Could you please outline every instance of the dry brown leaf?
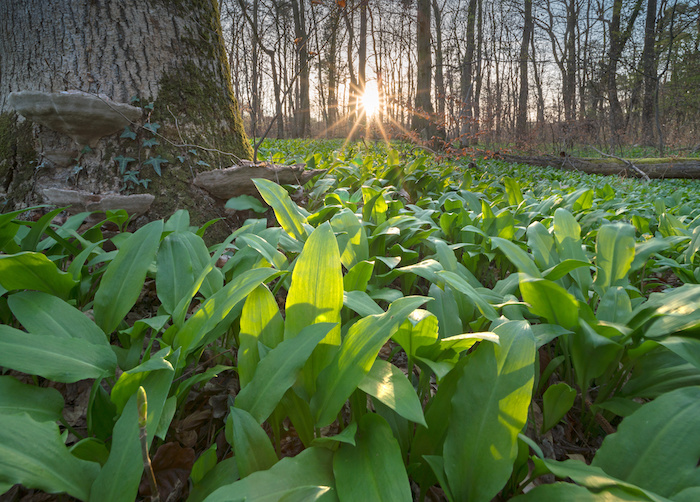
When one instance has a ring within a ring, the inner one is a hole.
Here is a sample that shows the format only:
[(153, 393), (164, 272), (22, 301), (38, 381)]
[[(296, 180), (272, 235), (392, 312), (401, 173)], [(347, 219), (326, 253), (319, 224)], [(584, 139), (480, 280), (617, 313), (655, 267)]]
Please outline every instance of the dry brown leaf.
[[(195, 459), (195, 451), (191, 448), (183, 448), (179, 443), (173, 442), (163, 444), (159, 447), (152, 459), (152, 465), (155, 476), (159, 494), (161, 500), (165, 501), (169, 499), (174, 495), (179, 499), (190, 475)], [(150, 487), (144, 476), (139, 487), (139, 493), (143, 496), (151, 496), (151, 492)]]

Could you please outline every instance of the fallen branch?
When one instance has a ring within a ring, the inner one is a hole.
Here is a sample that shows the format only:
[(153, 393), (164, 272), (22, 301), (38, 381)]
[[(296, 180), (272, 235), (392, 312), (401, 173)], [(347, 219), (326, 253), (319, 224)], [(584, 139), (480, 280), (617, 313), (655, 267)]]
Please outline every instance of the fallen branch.
[(621, 161), (625, 163), (628, 167), (636, 172), (643, 178), (647, 181), (651, 181), (650, 180), (649, 176), (630, 161), (610, 154), (607, 154), (593, 147), (592, 148), (593, 150), (605, 157), (609, 158), (613, 158)]
[(551, 155), (537, 156), (524, 156), (496, 153), (493, 157), (509, 162), (556, 168), (566, 170), (575, 170), (589, 174), (631, 176), (653, 179), (700, 179), (700, 159), (688, 158), (635, 159), (634, 165), (635, 169), (630, 170), (629, 161), (615, 157), (607, 158), (580, 158), (568, 156), (555, 156)]

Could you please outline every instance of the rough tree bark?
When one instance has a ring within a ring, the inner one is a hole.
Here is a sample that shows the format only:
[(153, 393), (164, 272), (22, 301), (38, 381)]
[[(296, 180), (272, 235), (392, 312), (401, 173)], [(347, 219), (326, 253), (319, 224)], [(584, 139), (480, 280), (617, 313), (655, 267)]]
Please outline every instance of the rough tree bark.
[(309, 63), (308, 40), (308, 34), (305, 17), (306, 9), (304, 0), (291, 0), (294, 24), (295, 40), (297, 47), (297, 57), (299, 72), (299, 91), (297, 113), (297, 134), (301, 137), (306, 137), (310, 135), (311, 131), (310, 98), (310, 82), (309, 78), (310, 74)]
[(654, 117), (655, 95), (657, 75), (657, 60), (655, 47), (656, 35), (657, 0), (648, 0), (645, 24), (644, 46), (642, 56), (643, 86), (643, 101), (641, 121), (642, 123), (642, 140), (645, 145), (654, 145)]
[[(123, 0), (119, 2), (67, 0), (0, 1), (0, 204), (5, 203), (5, 209), (25, 207), (45, 200), (44, 188), (71, 188), (98, 194), (129, 191), (154, 194), (155, 200), (149, 214), (150, 219), (164, 217), (181, 208), (188, 209), (196, 224), (221, 215), (210, 196), (190, 183), (197, 171), (233, 165), (238, 159), (249, 159), (252, 153), (243, 129), (237, 102), (233, 94), (216, 0)], [(57, 92), (75, 90), (103, 96), (119, 103), (130, 103), (136, 96), (138, 105), (144, 107), (143, 120), (150, 122), (157, 135), (132, 123), (129, 128), (138, 135), (136, 139), (120, 138), (119, 132), (100, 139), (89, 151), (65, 135), (18, 116), (10, 107), (8, 96), (13, 91)], [(114, 157), (134, 158), (123, 166), (138, 180), (151, 179), (149, 186), (128, 184)], [(150, 158), (167, 159), (168, 163), (146, 162)]]
[(435, 41), (435, 85), (437, 109), (437, 125), (438, 133), (443, 141), (446, 137), (445, 116), (446, 92), (445, 88), (444, 75), (443, 43), (442, 40), (442, 10), (439, 6), (437, 0), (432, 0), (432, 6), (435, 23), (435, 32), (436, 36)]
[(469, 0), (467, 11), (468, 18), (465, 42), (466, 46), (460, 69), (460, 95), (461, 107), (460, 118), (461, 126), (460, 133), (462, 145), (469, 144), (471, 138), (468, 137), (472, 134), (473, 111), (472, 107), (474, 90), (473, 89), (473, 63), (475, 48), (475, 28), (477, 5), (477, 0)]
[(418, 0), (417, 5), (417, 66), (415, 108), (412, 120), (412, 129), (418, 133), (424, 141), (431, 141), (434, 135), (435, 129), (432, 119), (433, 109), (431, 98), (431, 83), (432, 63), (430, 41), (431, 10), (429, 0)]
[(606, 71), (606, 82), (610, 111), (611, 147), (619, 146), (624, 130), (623, 112), (618, 93), (617, 77), (618, 67), (624, 48), (632, 33), (632, 28), (641, 8), (642, 0), (635, 0), (626, 28), (622, 30), (621, 21), (623, 0), (614, 0), (610, 24), (610, 32), (609, 59)]
[(519, 143), (524, 143), (526, 139), (527, 131), (528, 91), (529, 91), (528, 70), (528, 65), (529, 61), (528, 52), (533, 29), (532, 0), (524, 0), (524, 15), (523, 36), (520, 49), (520, 59), (519, 63), (520, 69), (520, 83), (516, 127), (516, 137)]

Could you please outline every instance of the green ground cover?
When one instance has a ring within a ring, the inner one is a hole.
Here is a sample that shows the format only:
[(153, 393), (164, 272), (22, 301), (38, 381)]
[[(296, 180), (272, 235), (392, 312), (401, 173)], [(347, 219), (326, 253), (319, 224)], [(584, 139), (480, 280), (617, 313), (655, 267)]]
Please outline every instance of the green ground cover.
[[(700, 456), (700, 183), (686, 180), (651, 181), (600, 177), (486, 160), (437, 159), (411, 146), (290, 140), (264, 142), (259, 158), (279, 163), (301, 163), (327, 172), (307, 185), (302, 200), (296, 187), (281, 187), (264, 179), (255, 181), (266, 207), (244, 198), (231, 202), (239, 209), (250, 208), (250, 218), (224, 242), (209, 247), (183, 211), (129, 233), (124, 212), (107, 213), (105, 221), (86, 226), (86, 213), (53, 224), (58, 208), (35, 222), (20, 221), (21, 211), (0, 217), (0, 493), (17, 485), (87, 500), (128, 501), (149, 496), (141, 446), (149, 448), (161, 497), (192, 500), (520, 500), (697, 500), (700, 490), (697, 467)], [(82, 383), (88, 391), (83, 414), (65, 413), (70, 389)], [(138, 388), (146, 390), (147, 410), (139, 402)]]

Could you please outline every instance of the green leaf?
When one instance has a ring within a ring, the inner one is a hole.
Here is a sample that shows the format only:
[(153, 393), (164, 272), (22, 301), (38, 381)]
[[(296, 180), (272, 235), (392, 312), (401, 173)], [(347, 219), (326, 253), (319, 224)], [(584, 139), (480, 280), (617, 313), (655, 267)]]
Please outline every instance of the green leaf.
[(363, 317), (384, 313), (382, 309), (368, 294), (363, 291), (348, 291), (344, 293), (344, 305), (358, 314)]
[[(210, 274), (218, 260), (228, 248), (235, 238), (241, 234), (251, 230), (252, 225), (245, 225), (235, 231), (220, 244), (217, 246), (213, 256), (206, 263), (202, 264), (202, 268), (187, 294), (178, 303), (172, 315), (174, 327), (181, 328), (183, 324), (192, 300), (203, 285), (205, 280)], [(206, 224), (197, 232), (197, 236), (202, 237), (204, 229), (211, 223), (218, 220), (212, 220)], [(172, 343), (172, 338), (163, 338), (168, 343)], [(221, 287), (217, 284), (216, 292)]]
[(82, 339), (96, 345), (109, 346), (109, 342), (103, 331), (82, 312), (57, 297), (42, 292), (32, 291), (26, 291), (13, 294), (8, 299), (8, 304), (13, 313), (23, 326), (32, 334), (50, 337), (56, 337), (68, 339)]
[[(582, 244), (580, 234), (580, 226), (574, 217), (566, 210), (562, 208), (558, 208), (555, 212), (554, 217), (554, 235), (559, 256), (563, 259), (573, 259), (581, 261), (589, 261), (582, 248)], [(586, 298), (592, 281), (590, 272), (581, 268), (570, 271), (571, 276), (575, 281)]]
[(95, 345), (83, 339), (77, 338), (67, 339), (55, 337), (29, 334), (6, 325), (0, 325), (0, 366), (33, 375), (37, 375), (55, 381), (69, 383), (90, 378), (97, 378), (114, 374), (116, 367), (116, 357), (109, 346), (101, 345)]
[[(211, 259), (204, 240), (194, 233), (187, 231), (177, 231), (168, 235), (163, 239), (156, 257), (157, 270), (156, 279), (156, 286), (158, 297), (167, 313), (174, 314), (181, 301), (191, 299), (192, 291), (195, 287), (201, 273), (207, 268)], [(212, 269), (201, 283), (201, 293), (206, 297), (210, 296), (221, 288), (223, 283), (223, 277), (219, 269)]]
[(229, 502), (243, 500), (248, 500), (258, 502), (277, 502), (292, 490), (299, 488), (311, 486), (328, 486), (332, 489), (319, 499), (325, 502), (332, 502), (338, 500), (335, 494), (335, 482), (332, 470), (332, 459), (333, 453), (328, 449), (321, 447), (314, 447), (306, 449), (296, 456), (283, 458), (268, 470), (256, 472), (236, 482), (223, 485), (212, 493), (206, 498), (206, 502)]
[(25, 289), (42, 291), (68, 300), (71, 291), (77, 284), (69, 273), (60, 271), (54, 262), (50, 261), (46, 256), (40, 253), (28, 252), (21, 252), (13, 255), (0, 255), (0, 284), (8, 291), (17, 289), (21, 290)]
[(279, 307), (274, 297), (267, 287), (263, 284), (254, 289), (247, 297), (241, 314), (239, 340), (239, 346), (237, 355), (238, 367), (238, 372), (241, 389), (245, 388), (252, 379), (259, 360), (258, 342), (274, 349), (283, 339), (284, 321), (279, 311)]
[[(591, 465), (587, 465), (583, 462), (576, 460), (570, 460), (559, 462), (552, 460), (543, 460), (544, 467), (558, 477), (563, 479), (570, 478), (575, 482), (588, 488), (594, 492), (601, 492), (604, 490), (616, 491), (627, 496), (621, 500), (630, 500), (637, 502), (645, 501), (664, 502), (671, 502), (670, 500), (631, 484), (613, 477), (609, 475), (598, 467)], [(612, 500), (620, 500), (619, 498)]]
[(583, 393), (587, 392), (590, 381), (603, 375), (608, 368), (617, 361), (617, 357), (623, 349), (618, 343), (596, 332), (594, 328), (585, 321), (580, 319), (579, 328), (570, 339), (570, 347), (571, 357), (576, 373), (576, 381)]
[(590, 269), (591, 265), (590, 262), (571, 259), (566, 259), (554, 266), (542, 272), (542, 276), (546, 279), (555, 281), (560, 279), (575, 269), (585, 267)]
[(635, 254), (635, 228), (631, 225), (624, 223), (604, 224), (598, 231), (596, 246), (596, 265), (598, 270), (595, 280), (595, 285), (601, 297), (612, 286), (625, 286), (628, 282), (627, 278)]
[(345, 402), (370, 370), (381, 348), (410, 313), (425, 302), (426, 298), (413, 296), (399, 299), (392, 303), (386, 313), (362, 318), (350, 328), (339, 350), (331, 362), (319, 375), (317, 382), (317, 392), (312, 396), (311, 409), (319, 428), (329, 424), (333, 421)]
[(19, 483), (30, 489), (37, 489), (50, 493), (66, 493), (81, 500), (87, 500), (91, 485), (99, 471), (99, 464), (78, 459), (70, 454), (60, 436), (58, 426), (54, 423), (35, 420), (32, 416), (25, 414), (0, 414), (0, 484), (12, 485)]
[(536, 263), (540, 269), (545, 270), (552, 268), (560, 261), (556, 250), (554, 238), (542, 223), (537, 221), (530, 224), (527, 229), (527, 239), (528, 247), (532, 250)]
[(45, 388), (22, 383), (10, 376), (0, 376), (0, 416), (26, 413), (38, 422), (58, 422), (62, 417), (64, 402), (62, 395), (55, 388)]
[[(229, 485), (234, 481), (239, 479), (236, 463), (236, 458), (231, 456), (218, 463), (210, 470), (206, 474), (201, 481), (195, 482), (190, 492), (187, 502), (202, 502), (213, 492), (221, 486)], [(195, 472), (194, 466), (192, 473)]]
[(542, 432), (543, 433), (555, 426), (563, 418), (573, 405), (577, 394), (576, 391), (564, 382), (560, 382), (547, 388), (543, 395), (543, 414), (544, 418)]
[(481, 343), (465, 366), (452, 400), (452, 408), (448, 421), (447, 435), (444, 446), (445, 471), (454, 500), (489, 501), (499, 492), (509, 478), (518, 451), (517, 440), (518, 434), (525, 425), (534, 381), (535, 343), (529, 324), (525, 321), (508, 321), (493, 329), (500, 338), (500, 345)]
[(111, 391), (110, 398), (112, 402), (116, 405), (117, 412), (121, 413), (130, 397), (135, 394), (149, 374), (154, 371), (163, 370), (173, 371), (173, 367), (169, 361), (165, 359), (170, 350), (167, 346), (146, 361), (136, 367), (122, 373), (115, 384)]
[(142, 163), (145, 165), (151, 165), (158, 176), (161, 176), (161, 164), (168, 163), (168, 160), (159, 155), (156, 157), (151, 157)]
[(335, 215), (330, 222), (334, 232), (338, 233), (337, 240), (341, 261), (348, 270), (361, 262), (369, 259), (369, 247), (367, 237), (364, 228), (356, 215), (348, 209), (344, 209)]
[(517, 268), (519, 272), (525, 273), (533, 277), (541, 277), (541, 274), (535, 263), (526, 252), (513, 242), (499, 237), (492, 237), (491, 240), (495, 247), (499, 248), (503, 253)]
[(678, 493), (687, 488), (700, 485), (700, 478), (697, 467), (698, 459), (700, 455), (700, 430), (698, 417), (700, 416), (700, 387), (687, 387), (667, 393), (641, 407), (638, 411), (623, 420), (616, 433), (607, 436), (592, 462), (592, 466), (601, 468), (609, 475), (673, 500)]
[[(119, 167), (119, 171), (120, 175), (124, 174), (129, 163), (134, 161), (137, 159), (130, 157), (125, 157), (121, 155), (112, 159), (117, 163)], [(135, 139), (135, 135), (130, 139)], [(123, 133), (121, 137), (125, 137)]]
[[(137, 401), (137, 396), (135, 392), (129, 399), (121, 415), (114, 426), (111, 451), (107, 461), (92, 486), (90, 493), (90, 502), (133, 502), (136, 498), (139, 484), (143, 471), (143, 462), (139, 437), (139, 431)], [(174, 371), (165, 369), (151, 372), (142, 384), (146, 392), (148, 401), (147, 430), (147, 442), (150, 446), (160, 421), (162, 412), (173, 380)], [(177, 357), (177, 353), (172, 355), (173, 359)]]
[(343, 300), (343, 285), (342, 268), (337, 243), (330, 224), (326, 222), (313, 231), (305, 244), (302, 252), (296, 261), (286, 302), (285, 339), (294, 338), (305, 327), (312, 324), (325, 322), (337, 324), (319, 344), (315, 350), (305, 370), (303, 380), (306, 391), (309, 395), (314, 393), (316, 376), (326, 367), (333, 357), (341, 341), (340, 325)]
[(125, 139), (130, 139), (135, 140), (136, 138), (136, 134), (128, 127), (130, 126), (125, 126), (125, 128), (123, 132), (120, 136), (120, 138)]
[(115, 330), (121, 321), (131, 309), (140, 295), (147, 272), (154, 258), (159, 245), (164, 221), (159, 220), (147, 224), (138, 230), (123, 243), (116, 256), (108, 266), (101, 280), (101, 284), (96, 293), (93, 307), (95, 322), (105, 333), (109, 334)]
[(159, 128), (161, 127), (160, 124), (154, 123), (147, 123), (142, 126), (143, 128), (148, 130), (154, 134), (156, 134)]
[(217, 444), (212, 444), (206, 451), (201, 454), (194, 464), (191, 472), (190, 477), (195, 485), (201, 482), (205, 475), (215, 467), (217, 463), (217, 456), (216, 452), (217, 448)]
[(236, 397), (235, 406), (248, 412), (260, 423), (266, 420), (276, 407), (285, 393), (294, 383), (299, 373), (316, 346), (335, 325), (330, 323), (318, 323), (305, 327), (297, 337), (286, 340), (270, 351), (260, 362), (250, 383), (242, 389)]
[(176, 348), (181, 347), (183, 351), (181, 355), (181, 361), (185, 361), (185, 357), (201, 346), (208, 333), (223, 321), (237, 304), (242, 301), (257, 287), (263, 282), (275, 276), (277, 272), (268, 268), (247, 270), (205, 301), (195, 313), (187, 320), (176, 334), (172, 345)]
[(226, 427), (231, 428), (233, 441), (232, 445), (234, 449), (239, 475), (243, 478), (257, 471), (265, 471), (274, 465), (278, 460), (269, 438), (254, 417), (242, 409), (231, 407)]
[(230, 198), (225, 205), (226, 208), (238, 211), (247, 210), (252, 210), (258, 213), (265, 213), (267, 209), (258, 199), (249, 195), (241, 195), (241, 196)]
[(523, 200), (523, 196), (518, 181), (512, 178), (508, 177), (504, 177), (503, 180), (508, 200), (508, 204), (512, 206), (518, 206)]
[(366, 291), (374, 269), (375, 261), (359, 261), (349, 269), (343, 280), (344, 288), (345, 291)]
[(434, 299), (427, 307), (427, 310), (435, 316), (438, 322), (439, 332), (439, 337), (444, 338), (463, 332), (463, 324), (459, 314), (459, 308), (456, 297), (459, 293), (449, 286), (445, 286), (445, 291), (435, 284), (431, 284), (429, 288), (429, 296)]
[(409, 316), (408, 320), (403, 322), (392, 337), (394, 341), (400, 345), (409, 357), (415, 356), (418, 348), (431, 345), (438, 339), (438, 318), (427, 310), (415, 309)]
[(280, 225), (290, 236), (301, 242), (305, 241), (308, 234), (304, 226), (307, 222), (298, 206), (292, 202), (287, 191), (275, 183), (265, 179), (254, 179), (252, 180), (266, 203), (273, 208), (277, 219)]
[(472, 300), (479, 310), (488, 320), (493, 321), (499, 317), (496, 311), (476, 289), (460, 276), (452, 272), (446, 271), (436, 272), (441, 278), (445, 279), (448, 284), (468, 297)]
[(260, 254), (272, 266), (280, 270), (287, 270), (288, 264), (286, 257), (271, 244), (260, 236), (253, 234), (245, 234), (240, 236), (237, 240), (238, 245), (242, 247), (241, 243), (249, 246)]
[(340, 443), (346, 443), (354, 446), (356, 444), (357, 422), (353, 421), (338, 434), (333, 436), (324, 436), (316, 438), (312, 441), (312, 446), (319, 446), (330, 445), (330, 449), (334, 451), (337, 449), (333, 446), (336, 446)]
[(363, 416), (359, 424), (359, 431), (356, 441), (356, 445), (342, 444), (333, 459), (333, 469), (339, 499), (350, 502), (381, 501), (413, 501), (411, 489), (399, 446), (387, 422), (378, 415), (370, 413)]
[(609, 287), (601, 299), (596, 312), (596, 316), (599, 321), (605, 321), (615, 323), (626, 324), (631, 316), (632, 311), (631, 300), (626, 290), (622, 286)]
[(61, 212), (65, 210), (65, 208), (57, 208), (42, 216), (39, 220), (31, 224), (31, 229), (27, 235), (21, 240), (21, 251), (41, 251), (39, 244), (41, 237), (47, 229), (55, 217)]
[(544, 279), (536, 279), (525, 277), (520, 282), (520, 290), (524, 301), (530, 305), (530, 310), (533, 314), (543, 317), (553, 324), (557, 324), (567, 329), (571, 329), (577, 326), (578, 322), (578, 304), (575, 298), (557, 283)]
[(359, 389), (374, 397), (406, 419), (420, 424), (427, 427), (423, 413), (421, 403), (412, 385), (402, 371), (387, 361), (376, 359), (371, 369), (358, 386)]
[(570, 502), (621, 502), (624, 500), (635, 500), (633, 499), (625, 499), (614, 497), (608, 492), (604, 490), (599, 493), (592, 493), (585, 488), (574, 484), (562, 482), (540, 485), (526, 493), (512, 499), (513, 502), (559, 502), (563, 501)]

